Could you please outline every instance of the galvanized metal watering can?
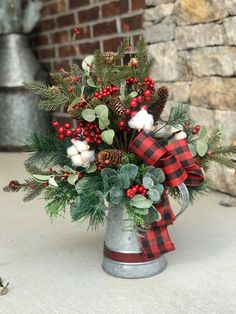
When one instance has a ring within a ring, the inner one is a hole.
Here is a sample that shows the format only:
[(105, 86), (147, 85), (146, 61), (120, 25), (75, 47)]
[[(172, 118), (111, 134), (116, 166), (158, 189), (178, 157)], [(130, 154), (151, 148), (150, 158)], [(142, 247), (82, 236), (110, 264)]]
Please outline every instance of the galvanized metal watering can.
[[(102, 267), (110, 275), (123, 278), (143, 278), (153, 276), (163, 271), (168, 264), (164, 255), (150, 261), (140, 261), (139, 256), (142, 256), (138, 235), (135, 229), (130, 228), (130, 221), (126, 209), (123, 205), (111, 205), (108, 210), (108, 214), (106, 234), (104, 246), (104, 255)], [(189, 193), (184, 183), (178, 186), (178, 187), (182, 196), (182, 205), (180, 210), (176, 217), (182, 214), (189, 204)], [(125, 257), (125, 262), (121, 259), (127, 254), (130, 258), (128, 263)]]

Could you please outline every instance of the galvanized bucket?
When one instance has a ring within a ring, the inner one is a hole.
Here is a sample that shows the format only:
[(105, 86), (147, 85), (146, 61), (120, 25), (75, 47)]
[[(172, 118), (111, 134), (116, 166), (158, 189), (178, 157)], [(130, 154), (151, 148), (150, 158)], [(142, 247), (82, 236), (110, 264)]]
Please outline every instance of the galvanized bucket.
[(23, 86), (23, 82), (37, 80), (44, 81), (46, 77), (45, 73), (41, 68), (38, 62), (33, 54), (29, 45), (27, 36), (22, 34), (9, 34), (5, 35), (0, 35), (0, 120), (0, 150), (22, 150), (26, 138), (35, 131), (44, 130), (48, 130), (50, 125), (50, 116), (48, 113), (38, 110), (37, 106), (40, 99), (37, 95), (34, 95), (26, 91)]
[[(102, 267), (110, 275), (122, 278), (143, 278), (153, 276), (163, 271), (168, 264), (164, 255), (150, 261), (140, 261), (141, 251), (139, 240), (136, 230), (132, 228), (132, 224), (128, 216), (126, 209), (124, 205), (111, 205), (108, 210), (106, 234), (104, 246), (104, 255)], [(179, 212), (176, 216), (177, 217), (189, 206), (189, 196), (188, 191), (185, 185), (182, 184), (178, 187), (181, 193), (183, 201), (182, 206)], [(126, 257), (124, 262), (122, 262), (122, 256), (126, 255), (131, 258), (128, 263)], [(115, 260), (114, 256), (117, 256), (119, 261)]]

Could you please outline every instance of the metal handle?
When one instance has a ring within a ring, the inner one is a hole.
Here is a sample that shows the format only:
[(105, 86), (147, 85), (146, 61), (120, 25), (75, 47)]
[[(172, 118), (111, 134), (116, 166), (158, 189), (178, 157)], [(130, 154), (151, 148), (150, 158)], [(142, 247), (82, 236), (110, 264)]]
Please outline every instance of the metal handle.
[(181, 183), (181, 184), (177, 186), (181, 194), (182, 198), (182, 205), (180, 211), (176, 214), (176, 218), (182, 214), (187, 208), (189, 205), (189, 193), (187, 188), (185, 184), (183, 183)]

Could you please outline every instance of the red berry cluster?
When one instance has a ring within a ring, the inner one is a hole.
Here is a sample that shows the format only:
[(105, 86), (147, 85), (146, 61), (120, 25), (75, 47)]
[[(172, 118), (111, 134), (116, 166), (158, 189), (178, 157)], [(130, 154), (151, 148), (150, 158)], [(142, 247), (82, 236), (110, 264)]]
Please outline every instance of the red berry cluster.
[(57, 121), (53, 121), (52, 124), (52, 125), (55, 129), (58, 135), (58, 137), (60, 140), (64, 140), (67, 137), (75, 137), (78, 135), (73, 131), (71, 129), (71, 127), (69, 123), (65, 123), (64, 126), (60, 126), (62, 125)]
[(101, 131), (98, 126), (99, 125), (93, 124), (95, 123), (90, 122), (86, 124), (82, 122), (78, 125), (82, 125), (83, 129), (81, 129), (81, 133), (88, 144), (89, 143), (95, 143), (99, 145), (101, 145), (103, 142), (101, 136)]
[(73, 28), (73, 33), (78, 36), (79, 34), (80, 36), (80, 30), (77, 28)]
[(144, 81), (148, 86), (148, 87), (151, 91), (155, 91), (155, 83), (153, 79), (149, 77), (146, 77), (144, 80)]
[(138, 83), (138, 79), (134, 77), (131, 77), (127, 79), (126, 82), (126, 86), (133, 85), (133, 84), (137, 84)]
[(99, 100), (103, 98), (107, 97), (119, 91), (119, 88), (116, 86), (104, 86), (106, 87), (102, 90), (94, 93), (93, 96), (95, 99), (99, 99)]
[(135, 185), (133, 186), (126, 191), (126, 196), (129, 198), (133, 198), (135, 195), (140, 194), (144, 196), (146, 196), (148, 191), (143, 185)]
[(199, 125), (195, 125), (197, 126), (194, 126), (192, 130), (192, 134), (198, 134), (201, 128), (201, 126)]

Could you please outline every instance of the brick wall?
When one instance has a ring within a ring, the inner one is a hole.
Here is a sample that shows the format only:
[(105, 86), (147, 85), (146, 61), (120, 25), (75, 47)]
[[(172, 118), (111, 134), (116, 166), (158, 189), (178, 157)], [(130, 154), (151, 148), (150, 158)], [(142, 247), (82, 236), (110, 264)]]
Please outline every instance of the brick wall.
[[(40, 21), (32, 36), (32, 44), (36, 54), (40, 61), (46, 69), (52, 71), (56, 70), (62, 66), (66, 68), (72, 63), (78, 63), (87, 55), (91, 53), (97, 48), (103, 51), (116, 50), (123, 38), (127, 36), (131, 37), (131, 44), (133, 47), (142, 32), (143, 10), (145, 4), (145, 0), (117, 0), (113, 1), (101, 0), (43, 0), (43, 5)], [(80, 35), (74, 39), (73, 32), (73, 28), (78, 28), (80, 31)]]

